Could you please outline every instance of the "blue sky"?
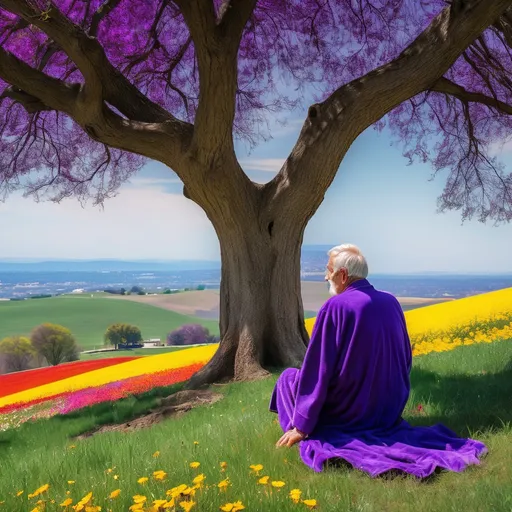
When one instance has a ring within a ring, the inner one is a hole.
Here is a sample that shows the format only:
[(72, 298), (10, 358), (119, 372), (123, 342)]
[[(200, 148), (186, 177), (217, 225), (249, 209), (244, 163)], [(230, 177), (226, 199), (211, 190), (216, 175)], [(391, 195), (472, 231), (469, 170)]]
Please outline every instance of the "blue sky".
[[(367, 257), (371, 272), (382, 273), (435, 271), (462, 272), (512, 272), (512, 224), (495, 227), (491, 223), (484, 225), (475, 220), (461, 224), (459, 212), (436, 214), (436, 200), (443, 187), (442, 175), (430, 183), (431, 168), (427, 165), (408, 166), (399, 146), (390, 146), (391, 139), (386, 131), (380, 134), (370, 128), (357, 139), (350, 149), (321, 206), (306, 229), (304, 243), (310, 244), (335, 245), (348, 242), (358, 244)], [(104, 210), (88, 205), (83, 209), (76, 200), (66, 200), (59, 204), (38, 203), (14, 194), (0, 205), (0, 224), (3, 241), (0, 245), (0, 259), (23, 258), (82, 259), (113, 258), (129, 260), (144, 259), (164, 260), (181, 259), (208, 260), (219, 259), (219, 247), (214, 230), (202, 210), (181, 195), (182, 186), (175, 174), (161, 164), (149, 163), (139, 174), (121, 188), (118, 196), (105, 202)], [(305, 115), (297, 112), (286, 127), (273, 127), (273, 140), (259, 145), (249, 155), (243, 143), (236, 147), (243, 167), (253, 180), (263, 182), (271, 179), (293, 146)], [(504, 146), (501, 157), (512, 169), (512, 144)]]

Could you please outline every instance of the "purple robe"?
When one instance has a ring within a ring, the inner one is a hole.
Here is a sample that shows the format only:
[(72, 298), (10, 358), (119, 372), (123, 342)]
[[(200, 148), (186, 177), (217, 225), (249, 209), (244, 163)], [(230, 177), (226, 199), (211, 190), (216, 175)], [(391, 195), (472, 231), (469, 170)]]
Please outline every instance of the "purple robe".
[(279, 377), (271, 397), (270, 410), (277, 413), (283, 432), (295, 427), (310, 436), (300, 443), (300, 454), (304, 463), (320, 473), (327, 459), (340, 459), (373, 476), (391, 471), (406, 472), (421, 478), (429, 476), (438, 468), (454, 471), (463, 471), (467, 465), (480, 463), (478, 457), (487, 452), (485, 445), (478, 441), (460, 438), (451, 430), (440, 424), (428, 427), (414, 427), (401, 418), (409, 396), (412, 353), (404, 316), (400, 304), (392, 294), (376, 290), (365, 278), (351, 284), (344, 292), (329, 299), (320, 309), (301, 370), (287, 369)]

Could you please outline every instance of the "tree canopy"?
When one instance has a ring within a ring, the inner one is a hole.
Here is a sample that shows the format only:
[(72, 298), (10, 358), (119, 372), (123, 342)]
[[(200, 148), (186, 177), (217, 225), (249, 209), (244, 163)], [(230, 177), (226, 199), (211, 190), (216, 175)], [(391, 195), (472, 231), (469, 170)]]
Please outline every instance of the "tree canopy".
[[(175, 172), (184, 184), (183, 195), (200, 206), (213, 224), (221, 247), (220, 346), (211, 361), (190, 381), (193, 386), (231, 376), (241, 379), (267, 375), (266, 367), (300, 365), (308, 340), (300, 291), (300, 249), (306, 225), (320, 205), (351, 144), (367, 127), (388, 128), (404, 145), (406, 157), (432, 163), (434, 172), (447, 171), (446, 187), (439, 199), (439, 210), (459, 209), (463, 219), (510, 221), (512, 217), (512, 174), (506, 173), (493, 154), (493, 146), (511, 136), (512, 90), (512, 0), (212, 0), (0, 0), (0, 191), (5, 195), (15, 190), (56, 201), (69, 196), (101, 202), (150, 159), (160, 161)], [(266, 122), (284, 117), (314, 91), (315, 100), (309, 108), (296, 143), (276, 176), (264, 184), (255, 183), (245, 174), (234, 150), (237, 137), (253, 144), (267, 136)]]
[(137, 327), (129, 324), (117, 323), (118, 324), (113, 324), (106, 330), (104, 338), (105, 342), (114, 345), (116, 349), (119, 344), (127, 344), (129, 345), (136, 344), (143, 341), (141, 330)]
[[(151, 157), (169, 164), (187, 184), (186, 174), (182, 170), (182, 149), (193, 142), (205, 149), (230, 143), (232, 133), (253, 143), (266, 134), (265, 121), (298, 105), (306, 87), (314, 87), (323, 110), (339, 105), (328, 117), (338, 116), (348, 94), (357, 95), (375, 82), (374, 103), (386, 103), (368, 123), (376, 123), (389, 112), (384, 122), (406, 145), (406, 156), (432, 162), (435, 172), (446, 168), (450, 174), (439, 204), (442, 209), (461, 209), (464, 219), (477, 214), (482, 221), (489, 217), (498, 221), (511, 220), (511, 179), (489, 151), (489, 146), (510, 136), (512, 105), (511, 57), (512, 37), (512, 11), (507, 0), (434, 0), (419, 3), (412, 0), (287, 0), (88, 0), (4, 0), (0, 2), (1, 154), (0, 188), (4, 194), (18, 188), (58, 200), (70, 194), (102, 201)], [(227, 74), (207, 70), (214, 60), (225, 62)], [(394, 88), (404, 89), (393, 101), (384, 101)], [(406, 75), (416, 74), (410, 88), (405, 81)], [(149, 139), (166, 143), (148, 148)], [(216, 127), (214, 137), (209, 131), (214, 123)]]
[(8, 337), (0, 341), (0, 363), (4, 362), (0, 367), (3, 366), (7, 372), (23, 371), (30, 368), (36, 353), (29, 339), (25, 337), (17, 336), (12, 337)]
[(30, 337), (32, 345), (36, 352), (41, 356), (45, 358), (49, 365), (57, 365), (61, 363), (75, 361), (79, 359), (79, 348), (70, 330), (60, 325), (45, 323), (34, 328), (31, 333)]

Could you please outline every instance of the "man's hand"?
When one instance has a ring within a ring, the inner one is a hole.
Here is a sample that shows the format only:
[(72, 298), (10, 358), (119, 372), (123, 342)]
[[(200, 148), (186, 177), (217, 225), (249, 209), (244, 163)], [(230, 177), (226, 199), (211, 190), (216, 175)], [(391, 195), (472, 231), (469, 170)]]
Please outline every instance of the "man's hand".
[(295, 428), (294, 429), (287, 431), (279, 440), (276, 444), (276, 447), (280, 447), (284, 446), (291, 447), (298, 442), (302, 441), (306, 436)]

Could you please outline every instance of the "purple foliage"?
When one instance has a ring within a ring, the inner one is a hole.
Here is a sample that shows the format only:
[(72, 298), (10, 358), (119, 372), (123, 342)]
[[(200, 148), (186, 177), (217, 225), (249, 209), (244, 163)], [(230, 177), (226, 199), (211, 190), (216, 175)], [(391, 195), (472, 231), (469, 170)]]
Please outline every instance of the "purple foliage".
[[(239, 49), (238, 82), (234, 135), (253, 142), (266, 134), (265, 125), (270, 115), (288, 112), (299, 104), (306, 88), (321, 100), (341, 85), (397, 57), (448, 4), (443, 0), (420, 1), (412, 0), (287, 0), (259, 0), (245, 29)], [(477, 213), (483, 221), (489, 215), (501, 220), (512, 214), (503, 211), (503, 204), (511, 200), (512, 177), (504, 175), (488, 146), (510, 136), (511, 120), (505, 113), (479, 103), (466, 103), (439, 92), (428, 92), (402, 104), (375, 126), (380, 129), (387, 123), (395, 135), (406, 144), (406, 157), (432, 163), (436, 172), (445, 168), (451, 171), (439, 208), (463, 207), (463, 218)], [(46, 110), (30, 114), (10, 97), (2, 96), (0, 102), (0, 193), (6, 194), (19, 188), (36, 195), (57, 200), (73, 195), (82, 198), (92, 196), (98, 203), (113, 192), (144, 164), (144, 157), (108, 147), (89, 138), (76, 123), (64, 114)], [(199, 96), (198, 74), (194, 46), (182, 15), (175, 3), (161, 0), (121, 0), (100, 22), (97, 13), (104, 0), (56, 0), (52, 3), (71, 20), (101, 43), (111, 64), (119, 70), (151, 100), (183, 120), (193, 123)], [(469, 90), (509, 104), (512, 100), (512, 84), (505, 71), (512, 69), (510, 48), (499, 31), (490, 27), (444, 76)], [(74, 62), (39, 29), (4, 9), (0, 9), (0, 43), (2, 48), (50, 76), (71, 83), (83, 84), (83, 78)], [(31, 0), (44, 17), (49, 4), (46, 0)], [(219, 15), (224, 1), (212, 0)], [(481, 188), (486, 188), (489, 197), (480, 198)], [(0, 94), (8, 85), (0, 80)]]
[(206, 343), (212, 341), (208, 329), (199, 324), (186, 324), (168, 334), (167, 339), (167, 345), (190, 345)]

